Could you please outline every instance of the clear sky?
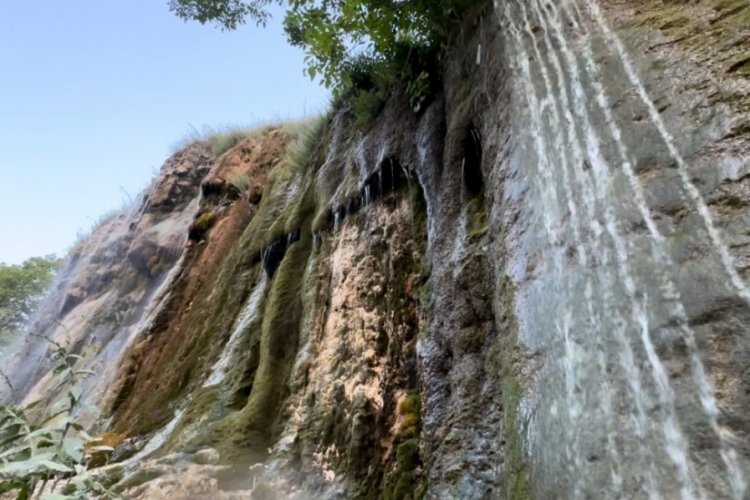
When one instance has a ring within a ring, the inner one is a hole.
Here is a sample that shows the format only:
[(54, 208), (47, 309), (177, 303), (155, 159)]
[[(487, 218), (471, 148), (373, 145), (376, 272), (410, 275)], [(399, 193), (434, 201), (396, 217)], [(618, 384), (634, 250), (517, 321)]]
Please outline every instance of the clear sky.
[(198, 129), (294, 118), (326, 110), (329, 92), (303, 75), (303, 53), (287, 45), (280, 27), (280, 11), (265, 30), (250, 24), (235, 32), (223, 32), (211, 26), (182, 22), (169, 12), (166, 0), (40, 0), (34, 1), (0, 0), (0, 241), (0, 262), (17, 263), (31, 256), (55, 253), (61, 256), (79, 232), (87, 230), (98, 216), (121, 205), (128, 195), (134, 196), (147, 184), (177, 142), (194, 127)]

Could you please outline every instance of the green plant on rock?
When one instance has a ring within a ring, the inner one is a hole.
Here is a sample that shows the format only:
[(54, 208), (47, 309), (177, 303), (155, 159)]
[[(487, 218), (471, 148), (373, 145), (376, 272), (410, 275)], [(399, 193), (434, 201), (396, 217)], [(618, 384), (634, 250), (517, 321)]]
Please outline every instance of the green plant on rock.
[(423, 496), (425, 483), (418, 470), (422, 464), (419, 452), (419, 434), (421, 425), (420, 408), (420, 400), (418, 394), (409, 394), (399, 403), (398, 412), (402, 420), (401, 425), (395, 439), (395, 458), (393, 467), (389, 473), (385, 476), (383, 484), (383, 498), (387, 500), (406, 499), (418, 499)]
[(411, 106), (420, 110), (439, 79), (438, 69), (448, 38), (468, 9), (483, 2), (479, 0), (447, 0), (439, 2), (428, 0), (397, 1), (393, 0), (350, 0), (333, 2), (329, 0), (185, 0), (169, 0), (170, 9), (181, 18), (202, 23), (213, 22), (225, 29), (234, 29), (249, 19), (263, 26), (268, 18), (267, 6), (273, 2), (287, 6), (284, 25), (289, 42), (305, 51), (306, 73), (313, 79), (318, 78), (337, 95), (344, 95), (352, 91), (370, 91), (373, 87), (359, 77), (369, 75), (370, 82), (375, 81), (379, 90), (387, 92), (393, 80), (407, 83)]
[(204, 239), (208, 231), (216, 223), (216, 216), (212, 211), (207, 211), (200, 214), (190, 226), (189, 229), (189, 239), (193, 241), (200, 241)]
[(354, 114), (354, 124), (356, 128), (363, 129), (370, 125), (384, 107), (387, 96), (384, 96), (381, 92), (373, 90), (361, 90), (356, 93), (352, 99), (352, 107)]
[[(41, 400), (22, 406), (9, 403), (0, 403), (0, 494), (15, 494), (17, 500), (26, 500), (34, 495), (52, 500), (65, 499), (84, 499), (96, 495), (106, 498), (118, 498), (87, 472), (85, 464), (86, 457), (85, 444), (92, 439), (76, 419), (82, 407), (82, 393), (79, 384), (93, 372), (76, 367), (81, 356), (69, 353), (65, 347), (47, 338), (53, 345), (53, 373), (58, 379), (57, 388), (62, 396), (44, 412)], [(65, 484), (60, 490), (65, 493), (44, 493), (49, 482), (57, 483), (64, 480)], [(93, 451), (112, 451), (104, 447), (92, 447)]]

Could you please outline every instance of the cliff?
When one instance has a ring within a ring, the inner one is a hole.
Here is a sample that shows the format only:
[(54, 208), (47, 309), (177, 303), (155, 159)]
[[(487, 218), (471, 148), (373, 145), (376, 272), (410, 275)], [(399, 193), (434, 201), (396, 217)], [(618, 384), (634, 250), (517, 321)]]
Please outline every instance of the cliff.
[[(135, 206), (105, 222), (72, 250), (59, 282), (31, 329), (68, 345), (97, 376), (87, 380), (83, 393), (101, 411), (95, 425), (122, 440), (104, 473), (117, 490), (139, 498), (582, 498), (745, 498), (750, 467), (750, 294), (746, 284), (750, 276), (750, 3), (743, 0), (656, 1), (586, 0), (558, 3), (507, 1), (477, 7), (453, 36), (442, 73), (442, 91), (417, 114), (397, 87), (376, 118), (364, 126), (344, 101), (321, 120), (262, 129), (216, 158), (208, 144), (198, 142), (173, 155)], [(43, 342), (32, 339), (12, 370), (16, 388), (30, 400), (53, 392)]]

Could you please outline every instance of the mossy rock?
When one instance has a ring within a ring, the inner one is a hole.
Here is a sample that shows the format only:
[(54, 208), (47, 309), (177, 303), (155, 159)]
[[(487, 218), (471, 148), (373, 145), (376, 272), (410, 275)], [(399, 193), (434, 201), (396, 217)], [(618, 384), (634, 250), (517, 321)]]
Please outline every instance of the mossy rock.
[(732, 59), (728, 65), (726, 72), (729, 73), (735, 73), (741, 75), (750, 75), (750, 52), (748, 52), (736, 57)]
[(210, 229), (216, 223), (216, 216), (213, 212), (209, 211), (200, 214), (189, 227), (189, 232), (188, 236), (191, 241), (199, 241), (203, 240)]
[(392, 472), (386, 475), (383, 485), (382, 492), (382, 498), (386, 500), (415, 500), (421, 497), (420, 479), (418, 476), (418, 468), (422, 465), (419, 453), (419, 443), (417, 437), (400, 442), (396, 449), (396, 455), (395, 466)]

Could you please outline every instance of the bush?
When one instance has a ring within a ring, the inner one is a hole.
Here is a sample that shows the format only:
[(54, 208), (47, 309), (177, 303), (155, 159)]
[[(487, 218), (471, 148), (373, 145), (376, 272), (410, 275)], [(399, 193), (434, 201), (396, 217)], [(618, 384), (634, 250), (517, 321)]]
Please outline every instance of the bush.
[[(81, 356), (71, 354), (62, 346), (50, 340), (54, 346), (53, 354), (54, 366), (52, 371), (59, 380), (58, 386), (63, 396), (43, 412), (41, 400), (21, 407), (10, 403), (0, 403), (0, 495), (15, 493), (18, 500), (25, 500), (37, 492), (41, 495), (50, 481), (66, 481), (63, 494), (47, 495), (46, 498), (65, 499), (89, 498), (94, 495), (110, 498), (119, 498), (110, 492), (93, 476), (88, 474), (85, 465), (87, 458), (86, 443), (93, 440), (75, 419), (82, 406), (82, 392), (78, 384), (93, 373), (76, 367)], [(96, 452), (112, 451), (109, 447), (90, 446), (90, 450)]]
[[(398, 80), (410, 86), (410, 95), (413, 108), (422, 109), (438, 76), (436, 72), (450, 36), (468, 10), (474, 6), (488, 2), (484, 0), (403, 1), (353, 0), (345, 2), (313, 1), (290, 1), (284, 18), (284, 26), (289, 43), (305, 50), (306, 72), (313, 79), (318, 78), (338, 96), (344, 95), (351, 90), (371, 90), (372, 79), (359, 70), (360, 66), (381, 68), (391, 81)], [(214, 22), (225, 29), (235, 29), (248, 17), (263, 25), (267, 17), (270, 0), (171, 0), (170, 7), (180, 18), (196, 20), (201, 23)], [(378, 85), (380, 90), (387, 89), (389, 85)]]
[(381, 96), (379, 92), (372, 90), (361, 90), (355, 94), (352, 100), (352, 106), (354, 114), (354, 125), (361, 130), (372, 124), (382, 110), (385, 104), (385, 99)]

